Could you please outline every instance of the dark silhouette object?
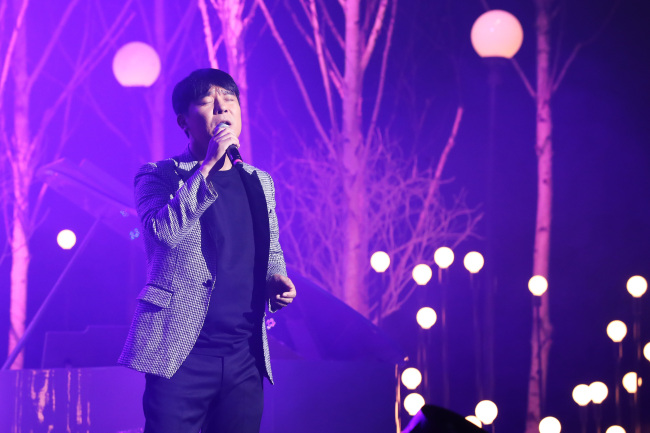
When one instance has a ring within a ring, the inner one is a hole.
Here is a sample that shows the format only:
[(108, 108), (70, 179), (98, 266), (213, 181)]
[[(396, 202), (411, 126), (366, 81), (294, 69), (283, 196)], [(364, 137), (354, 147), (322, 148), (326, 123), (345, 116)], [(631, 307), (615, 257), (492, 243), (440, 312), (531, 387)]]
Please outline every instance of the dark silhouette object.
[(484, 433), (485, 431), (468, 421), (460, 415), (444, 408), (432, 405), (425, 405), (412, 419), (402, 433)]

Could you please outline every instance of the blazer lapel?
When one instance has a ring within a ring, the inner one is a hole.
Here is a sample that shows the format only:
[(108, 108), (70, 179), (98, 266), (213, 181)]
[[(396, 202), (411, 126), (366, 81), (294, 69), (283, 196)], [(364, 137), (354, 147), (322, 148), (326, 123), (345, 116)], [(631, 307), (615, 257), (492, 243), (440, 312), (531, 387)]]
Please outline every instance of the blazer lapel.
[(249, 174), (239, 165), (235, 167), (238, 171), (242, 179), (243, 184), (247, 194), (252, 217), (255, 243), (255, 269), (256, 281), (260, 283), (265, 282), (268, 265), (270, 245), (270, 232), (266, 199), (262, 186), (256, 171)]

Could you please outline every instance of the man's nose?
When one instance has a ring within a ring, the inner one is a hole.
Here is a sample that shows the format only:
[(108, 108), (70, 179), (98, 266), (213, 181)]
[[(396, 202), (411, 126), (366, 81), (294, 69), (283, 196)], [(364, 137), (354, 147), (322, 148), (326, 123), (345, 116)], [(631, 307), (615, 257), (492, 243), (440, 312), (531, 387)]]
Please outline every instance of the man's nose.
[(214, 114), (222, 114), (228, 111), (225, 107), (220, 104), (222, 103), (216, 102), (215, 101), (214, 107), (214, 111), (213, 109)]

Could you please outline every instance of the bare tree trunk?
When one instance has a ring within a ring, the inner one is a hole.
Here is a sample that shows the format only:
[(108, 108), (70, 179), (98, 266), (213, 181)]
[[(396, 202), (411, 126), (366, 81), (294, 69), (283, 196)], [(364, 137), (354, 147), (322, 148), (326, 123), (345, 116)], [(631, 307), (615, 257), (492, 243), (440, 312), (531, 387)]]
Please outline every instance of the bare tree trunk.
[(346, 237), (342, 252), (344, 259), (344, 283), (342, 300), (368, 318), (369, 312), (368, 297), (364, 287), (364, 276), (369, 265), (368, 247), (364, 231), (366, 224), (367, 203), (364, 173), (359, 152), (363, 147), (363, 139), (361, 131), (361, 111), (363, 74), (361, 60), (361, 37), (359, 18), (360, 0), (347, 0), (345, 4), (345, 62), (343, 99), (343, 129), (342, 133), (344, 178), (343, 184), (348, 210), (346, 221)]
[[(10, 311), (9, 354), (14, 349), (18, 341), (24, 334), (26, 319), (28, 273), (31, 256), (28, 243), (29, 231), (29, 187), (32, 183), (33, 171), (32, 163), (33, 155), (33, 150), (30, 138), (28, 76), (26, 58), (26, 24), (22, 23), (11, 66), (14, 83), (14, 104), (13, 108), (14, 128), (14, 135), (10, 145), (13, 151), (11, 160), (13, 201), (11, 246), (12, 256), (10, 276)], [(24, 356), (22, 352), (14, 362), (11, 368), (18, 369), (23, 367)], [(14, 10), (19, 11), (21, 2), (14, 1)]]
[[(533, 265), (533, 274), (548, 278), (549, 268), (552, 203), (552, 122), (550, 105), (553, 86), (550, 64), (550, 21), (548, 0), (535, 0), (536, 8), (537, 53), (536, 132), (536, 151), (538, 162), (538, 195)], [(551, 343), (551, 326), (549, 314), (549, 297), (548, 292), (542, 296), (539, 311), (539, 320), (534, 320), (531, 338), (532, 354), (530, 372), (526, 429), (526, 433), (536, 433), (543, 413), (549, 354)], [(539, 340), (536, 336), (540, 332)]]

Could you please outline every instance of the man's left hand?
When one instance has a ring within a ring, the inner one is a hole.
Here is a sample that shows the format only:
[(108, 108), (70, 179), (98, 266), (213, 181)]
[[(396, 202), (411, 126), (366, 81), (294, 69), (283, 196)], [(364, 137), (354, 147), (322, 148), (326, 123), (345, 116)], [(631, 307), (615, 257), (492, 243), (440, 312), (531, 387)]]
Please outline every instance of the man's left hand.
[(267, 283), (267, 291), (270, 301), (270, 308), (272, 312), (274, 312), (290, 304), (296, 296), (296, 288), (290, 279), (284, 275), (274, 274)]

